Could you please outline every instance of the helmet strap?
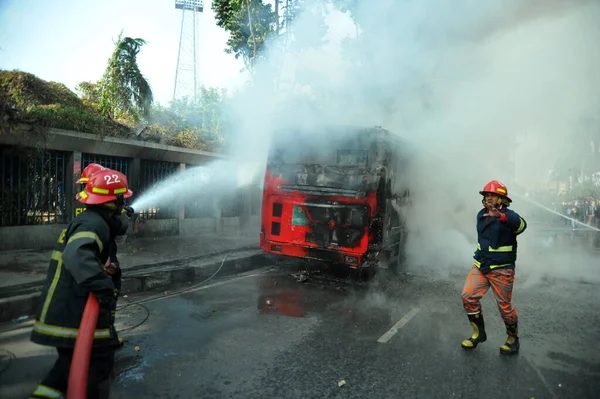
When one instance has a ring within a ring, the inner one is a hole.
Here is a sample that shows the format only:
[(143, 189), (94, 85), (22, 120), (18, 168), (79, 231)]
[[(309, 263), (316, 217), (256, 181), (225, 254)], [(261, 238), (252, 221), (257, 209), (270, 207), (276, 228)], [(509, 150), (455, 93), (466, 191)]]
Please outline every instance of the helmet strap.
[(123, 209), (125, 205), (125, 199), (123, 195), (124, 194), (118, 194), (116, 197), (117, 212), (119, 213), (122, 212)]
[(125, 204), (125, 200), (123, 194), (120, 194), (116, 195), (116, 201), (117, 207), (123, 207)]

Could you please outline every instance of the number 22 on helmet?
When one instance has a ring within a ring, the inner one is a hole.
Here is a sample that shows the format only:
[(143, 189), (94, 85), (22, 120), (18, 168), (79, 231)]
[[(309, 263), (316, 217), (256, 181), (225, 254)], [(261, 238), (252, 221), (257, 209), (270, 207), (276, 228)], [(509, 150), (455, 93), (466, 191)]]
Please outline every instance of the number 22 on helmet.
[(117, 201), (119, 197), (126, 198), (132, 197), (133, 193), (129, 188), (127, 178), (123, 173), (108, 169), (104, 169), (94, 174), (86, 184), (84, 190), (77, 194), (76, 198), (79, 202), (90, 205), (96, 205), (108, 203), (113, 201)]

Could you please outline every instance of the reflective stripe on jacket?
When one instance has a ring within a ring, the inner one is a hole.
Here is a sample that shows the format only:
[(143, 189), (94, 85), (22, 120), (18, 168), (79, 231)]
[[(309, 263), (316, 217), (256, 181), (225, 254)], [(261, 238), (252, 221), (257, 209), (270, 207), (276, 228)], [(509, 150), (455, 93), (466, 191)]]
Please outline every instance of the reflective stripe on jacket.
[(78, 334), (81, 318), (87, 302), (88, 294), (93, 291), (100, 304), (100, 311), (94, 338), (94, 346), (115, 345), (119, 342), (111, 320), (111, 308), (114, 309), (114, 284), (105, 273), (104, 264), (108, 258), (114, 238), (111, 238), (110, 228), (106, 220), (110, 217), (109, 211), (91, 208), (76, 217), (60, 235), (51, 256), (46, 281), (40, 297), (40, 303), (30, 340), (36, 343), (49, 346), (73, 348)]
[(507, 222), (501, 222), (499, 218), (482, 216), (488, 211), (484, 208), (477, 214), (477, 222), (478, 244), (477, 249), (474, 254), (475, 264), (483, 273), (487, 272), (493, 269), (503, 267), (514, 268), (517, 257), (517, 236), (525, 231), (527, 227), (526, 221), (515, 212), (503, 206), (499, 211), (507, 216)]

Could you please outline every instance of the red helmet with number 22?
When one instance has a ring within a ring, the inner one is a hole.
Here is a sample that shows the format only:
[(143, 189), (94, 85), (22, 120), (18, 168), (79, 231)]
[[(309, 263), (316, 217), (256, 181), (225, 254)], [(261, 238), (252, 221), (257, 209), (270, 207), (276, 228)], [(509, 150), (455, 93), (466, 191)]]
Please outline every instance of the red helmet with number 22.
[(123, 173), (108, 169), (104, 169), (94, 174), (86, 184), (85, 189), (76, 195), (77, 200), (82, 203), (92, 205), (99, 205), (117, 200), (117, 196), (122, 194), (123, 198), (130, 198), (134, 193), (128, 187), (127, 177)]

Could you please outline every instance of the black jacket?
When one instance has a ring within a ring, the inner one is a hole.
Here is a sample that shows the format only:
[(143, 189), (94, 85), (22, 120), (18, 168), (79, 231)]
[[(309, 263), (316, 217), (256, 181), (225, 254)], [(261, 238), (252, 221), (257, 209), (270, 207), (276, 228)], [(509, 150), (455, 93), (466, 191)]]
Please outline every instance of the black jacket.
[(118, 297), (119, 297), (122, 285), (122, 274), (119, 261), (117, 257), (117, 246), (115, 238), (126, 233), (129, 226), (129, 219), (126, 213), (122, 212), (121, 214), (111, 217), (108, 221), (110, 229), (115, 234), (111, 238), (109, 255), (110, 257), (110, 262), (115, 264), (117, 268), (116, 273), (111, 277), (114, 285), (114, 296), (115, 300), (111, 309), (112, 324), (114, 324)]
[[(94, 293), (100, 305), (100, 312), (94, 336), (94, 346), (107, 346), (118, 345), (118, 339), (111, 313), (116, 307), (116, 298), (115, 283), (105, 274), (104, 265), (111, 254), (116, 255), (116, 238), (120, 224), (112, 211), (101, 207), (89, 207), (86, 211), (77, 216), (61, 234), (58, 239), (51, 257), (47, 276), (41, 296), (41, 301), (37, 314), (31, 337), (32, 341), (38, 344), (59, 347), (73, 348), (90, 291)], [(120, 287), (120, 275), (117, 283)]]
[(477, 218), (478, 247), (474, 254), (475, 264), (483, 274), (499, 267), (515, 268), (515, 262), (517, 258), (517, 236), (524, 232), (527, 227), (526, 221), (517, 213), (503, 206), (499, 211), (505, 215), (502, 219), (494, 217), (487, 217), (483, 215), (488, 211), (484, 208), (478, 213)]

